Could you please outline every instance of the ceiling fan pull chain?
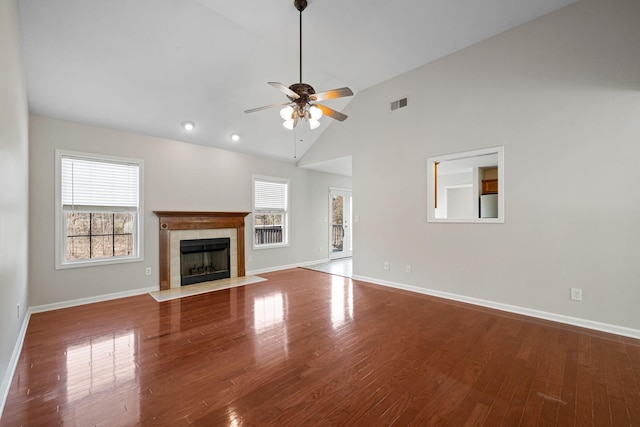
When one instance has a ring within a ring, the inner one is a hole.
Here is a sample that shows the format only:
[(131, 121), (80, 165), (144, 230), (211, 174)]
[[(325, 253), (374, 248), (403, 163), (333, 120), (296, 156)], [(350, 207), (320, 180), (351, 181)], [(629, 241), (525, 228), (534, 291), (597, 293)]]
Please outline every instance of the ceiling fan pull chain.
[(297, 159), (297, 128), (294, 128), (293, 137), (294, 158), (295, 159)]

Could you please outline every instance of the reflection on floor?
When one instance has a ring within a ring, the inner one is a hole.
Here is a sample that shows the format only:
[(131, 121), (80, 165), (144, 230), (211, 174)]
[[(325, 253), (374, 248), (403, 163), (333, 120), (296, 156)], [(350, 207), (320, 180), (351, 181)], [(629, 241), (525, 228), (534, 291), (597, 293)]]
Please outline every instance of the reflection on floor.
[(224, 279), (194, 284), (177, 288), (173, 288), (166, 290), (150, 292), (149, 294), (159, 302), (210, 292), (223, 289), (227, 289), (259, 282), (266, 280), (266, 279), (256, 276), (249, 275), (240, 277)]
[(353, 274), (352, 260), (351, 256), (347, 258), (344, 258), (330, 261), (328, 262), (310, 266), (304, 268), (340, 276), (351, 278)]

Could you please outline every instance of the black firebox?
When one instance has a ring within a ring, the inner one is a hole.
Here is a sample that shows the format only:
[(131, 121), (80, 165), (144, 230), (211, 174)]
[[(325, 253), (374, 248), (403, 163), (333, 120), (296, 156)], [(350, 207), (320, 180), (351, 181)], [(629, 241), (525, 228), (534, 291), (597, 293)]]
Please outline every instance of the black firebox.
[(197, 283), (222, 279), (226, 278), (230, 278), (230, 238), (215, 238), (213, 239), (180, 240), (181, 276), (181, 286)]

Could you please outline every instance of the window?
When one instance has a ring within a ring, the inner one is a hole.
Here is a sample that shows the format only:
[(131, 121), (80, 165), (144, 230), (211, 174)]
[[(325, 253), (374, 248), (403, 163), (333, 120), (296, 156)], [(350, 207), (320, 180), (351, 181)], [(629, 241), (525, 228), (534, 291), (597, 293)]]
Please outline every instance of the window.
[(141, 242), (142, 221), (141, 216), (141, 191), (142, 161), (56, 150), (56, 268), (63, 268), (120, 262), (138, 261), (142, 259)]
[(253, 208), (254, 248), (265, 248), (279, 246), (284, 246), (288, 244), (288, 194), (289, 180), (282, 178), (278, 178), (253, 176)]

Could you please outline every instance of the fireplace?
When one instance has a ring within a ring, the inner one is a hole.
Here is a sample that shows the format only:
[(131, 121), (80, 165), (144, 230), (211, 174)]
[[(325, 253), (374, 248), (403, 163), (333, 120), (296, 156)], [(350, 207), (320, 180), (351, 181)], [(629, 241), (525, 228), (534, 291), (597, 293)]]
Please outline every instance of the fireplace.
[(180, 282), (181, 286), (227, 278), (231, 278), (230, 259), (230, 238), (215, 238), (211, 239), (180, 240), (180, 272), (181, 278)]
[(196, 212), (174, 211), (153, 211), (159, 218), (159, 262), (160, 290), (166, 290), (181, 287), (181, 266), (180, 241), (186, 240), (230, 238), (230, 246), (228, 251), (230, 255), (229, 263), (230, 279), (245, 276), (244, 227), (245, 218), (250, 212)]

